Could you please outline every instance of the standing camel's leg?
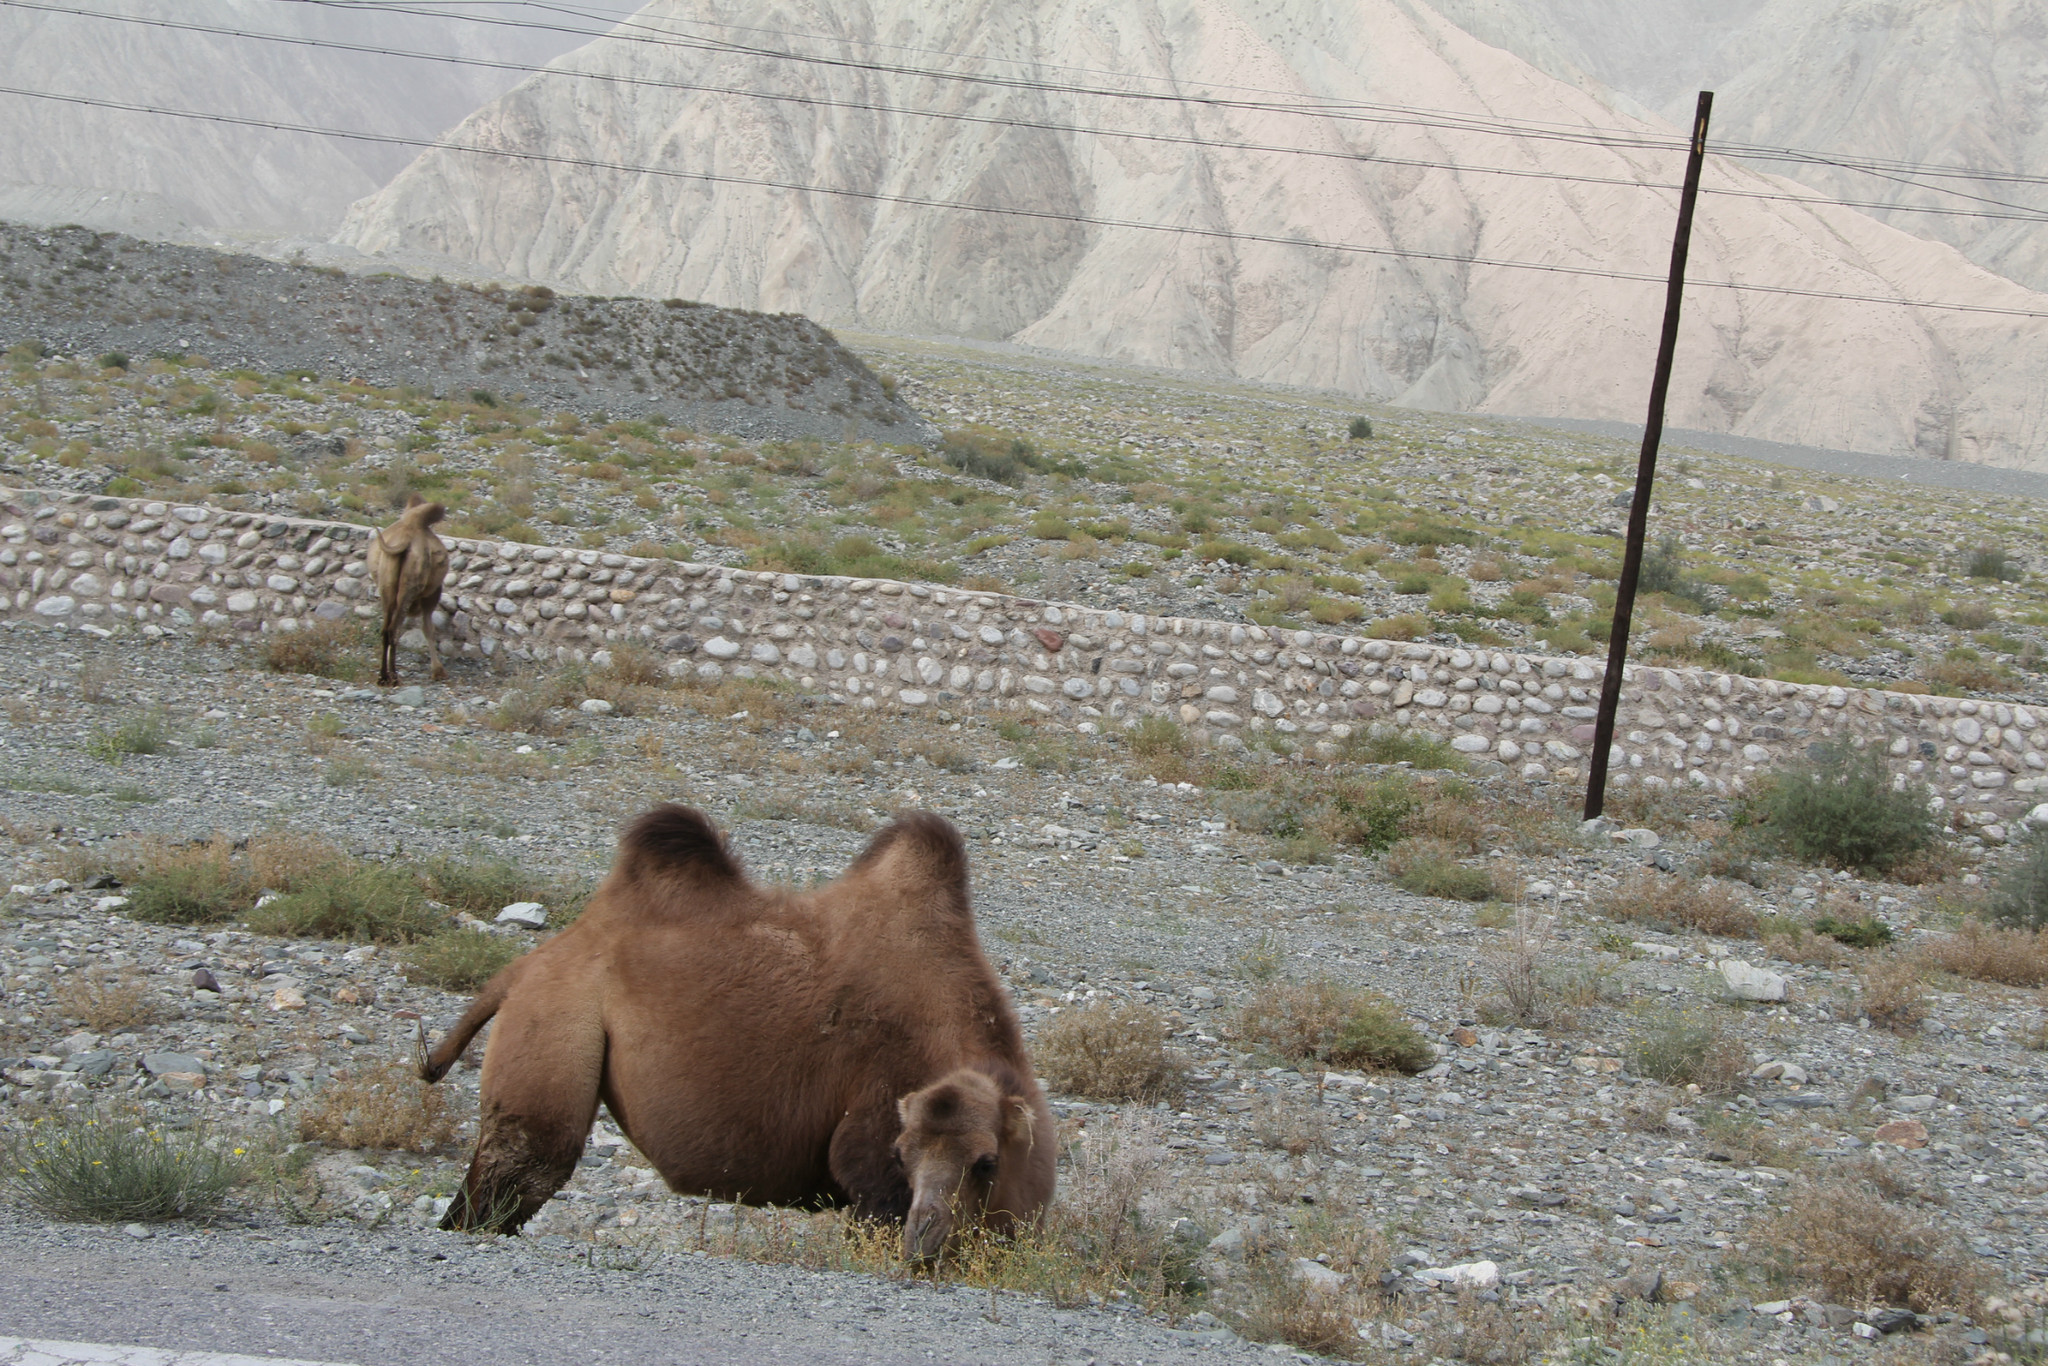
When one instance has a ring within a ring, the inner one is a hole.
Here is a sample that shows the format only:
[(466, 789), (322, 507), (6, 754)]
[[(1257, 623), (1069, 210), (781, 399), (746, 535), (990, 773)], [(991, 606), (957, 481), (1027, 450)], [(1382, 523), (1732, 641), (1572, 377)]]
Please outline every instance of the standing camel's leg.
[(440, 1223), (443, 1229), (482, 1229), (510, 1233), (522, 1227), (572, 1175), (594, 1119), (605, 1058), (605, 1035), (594, 1006), (563, 1010), (544, 989), (514, 995), (499, 1012), (486, 1054), (481, 1085), (481, 1121), (476, 1149), (463, 1186)]
[(426, 641), (431, 663), (431, 678), (436, 681), (445, 680), (445, 670), (438, 646), (438, 631), (433, 619), (441, 596), (438, 588), (422, 602), (420, 613), (422, 631)]

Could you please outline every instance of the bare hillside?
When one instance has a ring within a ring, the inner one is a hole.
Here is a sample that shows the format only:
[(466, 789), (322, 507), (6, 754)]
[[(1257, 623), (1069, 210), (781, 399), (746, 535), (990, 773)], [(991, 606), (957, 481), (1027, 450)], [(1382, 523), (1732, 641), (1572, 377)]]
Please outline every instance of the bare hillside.
[[(520, 73), (425, 61), (395, 53), (444, 53), (518, 62), (543, 62), (583, 40), (555, 29), (476, 22), (519, 15), (520, 4), (472, 6), (460, 20), (384, 5), (374, 14), (331, 6), (244, 0), (91, 0), (92, 15), (17, 6), (0, 7), (0, 85), (98, 100), (413, 138), (431, 138), (510, 86)], [(413, 155), (408, 146), (320, 137), (0, 94), (0, 215), (145, 232), (325, 233), (351, 201), (379, 187)], [(258, 33), (387, 50), (349, 51), (235, 36)], [(121, 22), (106, 15), (141, 16), (215, 28), (214, 32)]]
[[(545, 163), (437, 149), (352, 210), (341, 240), (367, 252), (426, 251), (601, 293), (671, 293), (891, 331), (1004, 338), (1091, 356), (1321, 386), (1433, 409), (1589, 417), (1640, 415), (1661, 298), (1657, 280), (1667, 264), (1674, 194), (1680, 153), (1450, 127), (1453, 120), (1624, 132), (1673, 145), (1670, 126), (1634, 120), (1416, 5), (1364, 0), (1331, 10), (1302, 2), (1117, 6), (1086, 0), (930, 13), (895, 0), (832, 7), (765, 0), (745, 12), (767, 38), (711, 43), (736, 16), (690, 0), (660, 0), (641, 12), (642, 26), (696, 36), (685, 46), (615, 38), (598, 41), (477, 112), (451, 136), (457, 144), (545, 153)], [(1830, 447), (2034, 467), (2048, 458), (2034, 354), (2043, 319), (1905, 309), (1840, 297), (1941, 299), (2032, 313), (2042, 301), (1935, 246), (1857, 214), (1782, 202), (1788, 184), (1717, 162), (1693, 255), (1695, 288), (1671, 415), (1682, 426)], [(1326, 101), (1449, 112), (1451, 118), (1304, 115), (1296, 106)], [(1073, 93), (1112, 86), (1131, 93), (1236, 92), (1258, 107)], [(1031, 217), (983, 214), (933, 204), (1025, 208)], [(786, 185), (830, 185), (851, 195), (793, 192)], [(1185, 225), (1181, 235), (1115, 224)]]

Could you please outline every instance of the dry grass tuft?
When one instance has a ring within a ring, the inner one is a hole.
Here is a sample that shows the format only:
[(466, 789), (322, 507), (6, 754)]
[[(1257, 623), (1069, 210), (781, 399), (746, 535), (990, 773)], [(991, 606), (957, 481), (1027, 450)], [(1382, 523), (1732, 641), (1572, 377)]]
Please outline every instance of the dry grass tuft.
[(1827, 1300), (1838, 1303), (1899, 1305), (1922, 1313), (1943, 1310), (1978, 1312), (1988, 1277), (1948, 1232), (1887, 1200), (1866, 1180), (1835, 1177), (1796, 1185), (1785, 1208), (1754, 1231), (1751, 1242), (1765, 1251), (1781, 1274), (1794, 1283), (1817, 1287)]
[(53, 998), (65, 1018), (74, 1019), (96, 1033), (111, 1034), (148, 1025), (157, 1019), (160, 1007), (143, 977), (130, 966), (114, 971), (102, 968), (87, 968), (62, 979), (53, 990)]
[(1871, 1025), (1899, 1034), (1914, 1033), (1929, 1013), (1919, 962), (1912, 956), (1894, 952), (1874, 956), (1859, 968), (1860, 992), (1855, 1001), (1840, 1008), (1846, 1015), (1867, 1019)]
[(1597, 913), (1614, 920), (1649, 924), (1668, 930), (1687, 929), (1720, 937), (1755, 938), (1761, 932), (1758, 917), (1727, 884), (1674, 876), (1645, 870), (1630, 875), (1621, 885), (1597, 898), (1593, 908)]
[(455, 1136), (456, 1120), (450, 1115), (445, 1093), (421, 1080), (411, 1067), (397, 1061), (339, 1072), (300, 1117), (300, 1138), (344, 1148), (376, 1148), (428, 1153), (445, 1148)]
[(1547, 918), (1519, 909), (1513, 911), (1506, 933), (1487, 955), (1487, 966), (1496, 993), (1479, 1003), (1480, 1014), (1490, 1023), (1511, 1023), (1526, 1027), (1570, 1027), (1580, 1011), (1610, 998), (1617, 990), (1609, 977), (1591, 963), (1563, 959)]
[(1790, 963), (1836, 966), (1846, 963), (1853, 955), (1853, 951), (1836, 939), (1815, 932), (1805, 924), (1787, 917), (1777, 917), (1761, 922), (1761, 934), (1770, 953)]
[(247, 848), (249, 876), (256, 887), (283, 893), (293, 892), (313, 882), (330, 878), (338, 874), (351, 861), (345, 851), (321, 837), (290, 831), (274, 831), (252, 837)]
[(1320, 1355), (1343, 1357), (1354, 1356), (1360, 1341), (1348, 1297), (1330, 1294), (1314, 1287), (1294, 1275), (1290, 1259), (1278, 1256), (1261, 1259), (1252, 1269), (1243, 1309), (1235, 1316), (1240, 1334), (1254, 1341), (1286, 1343)]
[(331, 621), (316, 621), (314, 625), (294, 632), (278, 632), (266, 636), (261, 647), (262, 663), (270, 672), (313, 675), (354, 682), (369, 672), (377, 647), (366, 628), (352, 617)]
[(1032, 1052), (1039, 1072), (1053, 1090), (1094, 1100), (1152, 1102), (1177, 1096), (1183, 1087), (1189, 1063), (1166, 1045), (1171, 1029), (1161, 1014), (1146, 1005), (1098, 1003), (1063, 1011), (1041, 1030)]
[(1315, 1151), (1331, 1150), (1330, 1125), (1319, 1104), (1313, 1107), (1290, 1104), (1277, 1097), (1273, 1104), (1256, 1117), (1253, 1135), (1266, 1147), (1296, 1157)]
[(1992, 928), (1972, 919), (1963, 923), (1956, 933), (1924, 942), (1919, 948), (1921, 959), (1938, 968), (1966, 978), (2025, 987), (2048, 986), (2048, 930)]
[(1525, 1308), (1519, 1313), (1503, 1301), (1482, 1299), (1478, 1293), (1469, 1289), (1459, 1292), (1455, 1310), (1440, 1321), (1424, 1343), (1433, 1358), (1467, 1363), (1471, 1366), (1523, 1366), (1543, 1352), (1552, 1333), (1540, 1309)]
[(1243, 1038), (1266, 1046), (1290, 1060), (1347, 1068), (1419, 1072), (1435, 1063), (1435, 1051), (1390, 1002), (1372, 993), (1343, 985), (1323, 976), (1301, 983), (1278, 983), (1267, 987), (1239, 1014), (1238, 1029)]

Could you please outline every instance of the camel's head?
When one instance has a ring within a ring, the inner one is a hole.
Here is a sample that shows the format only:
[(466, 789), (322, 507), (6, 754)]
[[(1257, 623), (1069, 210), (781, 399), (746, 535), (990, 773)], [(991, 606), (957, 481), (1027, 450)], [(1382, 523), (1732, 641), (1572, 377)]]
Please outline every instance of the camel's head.
[(910, 1260), (927, 1260), (938, 1256), (958, 1228), (979, 1224), (1005, 1232), (1019, 1216), (1036, 1210), (1016, 1208), (1034, 1144), (1049, 1141), (1050, 1136), (1036, 1133), (1036, 1114), (1032, 1101), (983, 1071), (968, 1066), (898, 1100), (902, 1129), (895, 1146), (911, 1186), (912, 1201), (904, 1229), (904, 1256)]

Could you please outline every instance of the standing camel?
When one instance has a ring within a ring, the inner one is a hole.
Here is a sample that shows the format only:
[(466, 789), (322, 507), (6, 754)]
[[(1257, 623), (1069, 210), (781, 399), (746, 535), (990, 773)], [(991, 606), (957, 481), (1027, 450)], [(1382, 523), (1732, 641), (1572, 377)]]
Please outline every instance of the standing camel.
[(379, 685), (392, 686), (399, 682), (396, 666), (398, 639), (409, 616), (418, 615), (432, 664), (430, 677), (437, 681), (446, 677), (433, 618), (449, 566), (449, 550), (431, 528), (446, 515), (442, 503), (426, 503), (415, 493), (397, 522), (378, 532), (372, 540), (367, 560), (382, 604), (382, 630)]

